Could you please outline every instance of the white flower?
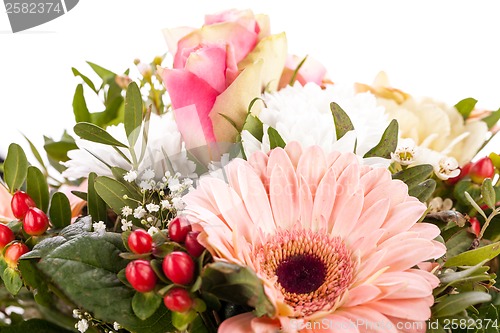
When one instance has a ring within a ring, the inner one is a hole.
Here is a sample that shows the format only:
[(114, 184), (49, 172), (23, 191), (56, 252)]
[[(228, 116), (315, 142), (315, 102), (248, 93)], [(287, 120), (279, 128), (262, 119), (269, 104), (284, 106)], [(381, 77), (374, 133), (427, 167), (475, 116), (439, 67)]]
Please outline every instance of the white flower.
[(153, 226), (154, 227), (150, 227), (147, 232), (152, 236), (160, 231), (155, 227)]
[(132, 209), (128, 206), (124, 206), (121, 211), (122, 211), (122, 215), (126, 217), (132, 214), (133, 213)]
[(80, 319), (75, 326), (75, 328), (77, 328), (80, 333), (83, 333), (87, 331), (89, 327), (88, 322), (86, 319)]
[(139, 185), (141, 188), (142, 189), (147, 191), (148, 190), (152, 190), (152, 187), (151, 182), (143, 180), (144, 181), (141, 181)]
[(138, 175), (137, 171), (133, 170), (128, 171), (123, 177), (127, 182), (132, 182), (136, 180)]
[(118, 330), (121, 329), (121, 325), (117, 322), (114, 322), (113, 324), (113, 328), (114, 330)]
[(133, 214), (135, 218), (139, 219), (143, 218), (146, 214), (147, 213), (145, 209), (141, 206), (139, 206), (134, 210), (134, 214)]
[(95, 233), (96, 232), (100, 235), (98, 236), (103, 236), (106, 230), (106, 226), (104, 222), (102, 221), (100, 221), (96, 223), (93, 223), (93, 228)]
[(168, 209), (172, 208), (172, 207), (171, 203), (167, 200), (163, 200), (159, 203), (161, 203), (161, 206), (162, 210)]
[(131, 229), (133, 225), (132, 221), (127, 221), (126, 219), (122, 219), (121, 222), (122, 226), (121, 227), (122, 231), (126, 231), (131, 230)]
[(158, 212), (160, 208), (160, 206), (153, 203), (150, 203), (146, 205), (147, 210), (151, 213), (156, 212)]
[(453, 206), (453, 202), (451, 199), (447, 198), (443, 200), (441, 197), (435, 197), (429, 202), (428, 206), (430, 210), (430, 212), (435, 213), (441, 211), (447, 210), (451, 210)]
[[(258, 149), (267, 153), (270, 149), (270, 141), (267, 132), (269, 127), (275, 128), (285, 142), (297, 141), (305, 148), (314, 145), (320, 145), (326, 153), (335, 150), (343, 152), (349, 151), (353, 152), (356, 144), (356, 153), (361, 156), (378, 143), (389, 122), (383, 108), (376, 105), (375, 96), (369, 93), (355, 93), (353, 87), (329, 86), (324, 89), (313, 83), (309, 83), (304, 86), (296, 83), (293, 87), (289, 86), (275, 93), (266, 93), (262, 96), (267, 106), (260, 113), (258, 117), (264, 124), (264, 134), (262, 144), (247, 131), (242, 131), (242, 140), (245, 153), (249, 156)], [(335, 126), (330, 106), (331, 102), (336, 102), (349, 116), (354, 127), (355, 131), (347, 133), (338, 141), (336, 135)]]
[(78, 318), (80, 314), (80, 310), (78, 309), (73, 309), (72, 313), (74, 318)]
[[(131, 174), (127, 176), (127, 181), (134, 181), (136, 177), (149, 169), (153, 170), (156, 175), (162, 175), (168, 170), (167, 165), (171, 165), (174, 172), (179, 172), (184, 176), (189, 176), (195, 171), (196, 165), (187, 159), (187, 153), (172, 112), (169, 112), (161, 116), (152, 113), (149, 125), (148, 141), (143, 159), (135, 166), (130, 163), (132, 159), (129, 150), (125, 148), (117, 148), (128, 158), (126, 159), (111, 146), (76, 138), (76, 143), (79, 148), (68, 153), (69, 161), (63, 163), (67, 168), (63, 173), (63, 177), (72, 178), (88, 177), (89, 172), (94, 172), (100, 176), (107, 176), (114, 177), (107, 165), (128, 170), (134, 170), (135, 175)], [(128, 142), (123, 123), (118, 125), (107, 127), (106, 131), (116, 139), (124, 144)], [(134, 148), (136, 156), (141, 156), (144, 135), (140, 135)], [(168, 157), (170, 164), (164, 163)]]
[(141, 178), (143, 180), (150, 180), (154, 178), (155, 176), (155, 171), (149, 168), (145, 170)]
[(175, 197), (173, 198), (172, 199), (172, 203), (173, 205), (176, 210), (180, 210), (184, 209), (185, 205), (185, 204), (182, 199), (183, 198)]
[(460, 173), (460, 171), (458, 163), (456, 159), (452, 157), (444, 157), (440, 159), (438, 164), (438, 168), (435, 168), (435, 172), (438, 178), (445, 180), (450, 178), (457, 177)]
[(170, 178), (168, 181), (168, 187), (170, 191), (175, 192), (179, 190), (181, 186), (178, 178)]
[(391, 154), (392, 160), (402, 165), (409, 165), (414, 162), (417, 151), (415, 143), (412, 139), (402, 139), (399, 143), (397, 148), (395, 152)]

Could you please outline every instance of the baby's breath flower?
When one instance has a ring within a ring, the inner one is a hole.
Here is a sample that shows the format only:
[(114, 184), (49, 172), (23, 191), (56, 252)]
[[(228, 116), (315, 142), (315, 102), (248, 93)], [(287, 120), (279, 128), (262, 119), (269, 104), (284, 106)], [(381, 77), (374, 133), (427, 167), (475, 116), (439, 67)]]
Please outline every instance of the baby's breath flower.
[(122, 219), (121, 221), (122, 225), (121, 227), (122, 231), (127, 231), (131, 229), (133, 225), (131, 221), (127, 221), (126, 219)]
[(179, 179), (175, 178), (170, 178), (168, 182), (168, 187), (171, 191), (175, 192), (179, 190), (181, 186), (180, 185)]
[(75, 326), (75, 328), (77, 328), (80, 333), (83, 333), (87, 331), (89, 327), (88, 322), (86, 319), (80, 319)]
[(160, 202), (161, 204), (162, 211), (163, 210), (172, 208), (172, 204), (167, 200), (163, 200)]
[(138, 219), (140, 219), (145, 216), (146, 212), (146, 210), (141, 206), (137, 207), (134, 211), (134, 217)]
[(146, 205), (147, 210), (152, 213), (154, 212), (158, 212), (160, 208), (160, 206), (153, 203), (150, 203)]
[(119, 323), (115, 322), (113, 324), (113, 328), (114, 330), (118, 330), (121, 329), (121, 325)]
[(106, 230), (106, 226), (104, 222), (102, 221), (100, 221), (96, 223), (93, 223), (93, 228), (95, 233), (96, 232), (100, 235), (98, 236), (103, 236)]
[(128, 206), (124, 206), (126, 207), (123, 207), (121, 211), (122, 211), (122, 215), (126, 217), (132, 214), (133, 213), (132, 209)]
[(132, 182), (136, 180), (138, 175), (136, 170), (131, 170), (124, 175), (124, 180), (126, 180), (128, 182)]
[(155, 176), (155, 171), (149, 168), (145, 170), (141, 178), (143, 180), (150, 180), (154, 178)]
[(175, 197), (173, 198), (172, 199), (172, 203), (173, 205), (176, 210), (180, 210), (184, 209), (185, 205), (185, 204), (182, 199), (183, 198)]
[(152, 186), (150, 182), (144, 180), (142, 181), (141, 181), (139, 185), (141, 189), (145, 190), (147, 191), (152, 189)]
[(152, 236), (160, 231), (155, 227), (150, 227), (147, 232)]

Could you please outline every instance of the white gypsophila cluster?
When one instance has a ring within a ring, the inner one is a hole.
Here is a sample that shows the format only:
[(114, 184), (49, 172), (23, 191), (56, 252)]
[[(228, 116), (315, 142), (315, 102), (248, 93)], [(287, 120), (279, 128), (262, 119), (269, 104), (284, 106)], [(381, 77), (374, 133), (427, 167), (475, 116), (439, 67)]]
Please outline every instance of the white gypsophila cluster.
[[(193, 189), (193, 181), (189, 178), (181, 178), (181, 174), (177, 173), (173, 175), (168, 171), (163, 174), (161, 180), (155, 181), (156, 173), (151, 169), (146, 169), (140, 179), (140, 185), (143, 196), (142, 202), (137, 202), (137, 206), (133, 207), (126, 206), (121, 208), (121, 215), (118, 220), (121, 224), (121, 231), (131, 230), (133, 225), (132, 217), (141, 221), (141, 222), (151, 235), (158, 232), (158, 228), (164, 229), (170, 219), (183, 209), (185, 205), (182, 198), (185, 193)], [(124, 177), (128, 182), (139, 181), (135, 177), (133, 180), (125, 175)]]
[[(353, 86), (330, 85), (323, 89), (315, 83), (309, 83), (303, 86), (297, 83), (293, 86), (289, 86), (275, 93), (266, 93), (262, 96), (265, 106), (257, 117), (264, 123), (264, 135), (262, 144), (246, 130), (242, 132), (242, 139), (244, 150), (247, 156), (258, 150), (266, 152), (270, 151), (270, 143), (267, 131), (269, 127), (275, 128), (285, 142), (298, 141), (304, 148), (314, 145), (319, 145), (326, 151), (354, 152), (361, 157), (377, 144), (389, 123), (383, 107), (377, 106), (375, 96), (370, 93), (355, 93)], [(347, 133), (338, 141), (330, 104), (333, 102), (337, 103), (347, 114), (351, 120), (355, 130)]]
[[(109, 166), (133, 171), (127, 175), (127, 180), (132, 181), (142, 176), (148, 170), (152, 170), (158, 175), (162, 175), (167, 171), (178, 172), (185, 176), (192, 176), (195, 169), (195, 164), (187, 159), (187, 153), (171, 111), (161, 116), (152, 113), (149, 123), (148, 139), (143, 158), (134, 167), (129, 149), (117, 148), (128, 158), (126, 159), (111, 146), (80, 139), (75, 139), (79, 149), (68, 151), (69, 161), (61, 163), (68, 168), (63, 173), (64, 177), (77, 179), (88, 177), (89, 173), (94, 172), (99, 176), (113, 176)], [(105, 130), (116, 139), (124, 144), (128, 143), (123, 123), (115, 126), (110, 126)], [(142, 131), (134, 148), (135, 153), (138, 159), (143, 149), (143, 135)]]

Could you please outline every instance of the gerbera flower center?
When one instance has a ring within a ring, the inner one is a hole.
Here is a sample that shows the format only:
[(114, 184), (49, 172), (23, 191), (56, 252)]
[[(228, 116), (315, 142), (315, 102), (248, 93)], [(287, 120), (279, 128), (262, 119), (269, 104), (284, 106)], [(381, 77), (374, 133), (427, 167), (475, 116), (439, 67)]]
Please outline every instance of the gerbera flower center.
[(294, 308), (297, 317), (304, 317), (319, 311), (330, 311), (337, 307), (352, 280), (354, 273), (354, 263), (351, 257), (351, 253), (340, 237), (333, 237), (326, 233), (300, 229), (279, 231), (266, 239), (265, 243), (256, 248), (257, 262), (261, 271), (268, 279), (272, 280), (283, 295), (286, 303)]

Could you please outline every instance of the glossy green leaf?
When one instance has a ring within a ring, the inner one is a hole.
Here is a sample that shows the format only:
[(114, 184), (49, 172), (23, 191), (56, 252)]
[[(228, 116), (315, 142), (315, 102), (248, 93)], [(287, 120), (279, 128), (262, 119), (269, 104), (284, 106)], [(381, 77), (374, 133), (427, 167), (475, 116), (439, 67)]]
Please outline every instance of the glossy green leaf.
[(33, 292), (35, 301), (39, 304), (43, 306), (50, 307), (54, 305), (54, 300), (47, 284), (43, 275), (37, 270), (35, 260), (20, 260), (18, 264), (18, 269), (21, 271), (22, 277), (26, 285), (30, 287)]
[(258, 140), (262, 142), (264, 132), (263, 131), (263, 124), (261, 120), (255, 116), (249, 113), (244, 124), (243, 129), (243, 130), (247, 130), (253, 136)]
[(37, 161), (40, 165), (41, 167), (45, 169), (45, 164), (38, 150), (32, 142), (27, 136), (23, 134), (24, 139), (25, 138), (29, 145), (33, 155), (34, 155)]
[(78, 84), (74, 94), (72, 105), (73, 107), (73, 111), (75, 118), (76, 123), (80, 122), (90, 122), (91, 120), (90, 112), (89, 112), (84, 95), (83, 89), (83, 85), (82, 84)]
[(477, 103), (477, 100), (473, 98), (466, 98), (456, 103), (455, 107), (457, 110), (462, 116), (465, 121), (470, 115), (474, 108)]
[(430, 197), (436, 188), (436, 181), (433, 179), (429, 179), (409, 189), (408, 194), (415, 197), (420, 201), (423, 202), (427, 201)]
[(117, 75), (111, 71), (100, 66), (94, 63), (87, 61), (88, 64), (101, 79), (104, 80), (108, 79), (109, 77), (113, 77)]
[(106, 127), (110, 125), (116, 125), (123, 122), (124, 116), (124, 98), (120, 95), (108, 103), (107, 103), (105, 111), (91, 113), (91, 123), (101, 127)]
[(490, 260), (494, 258), (500, 254), (500, 242), (496, 242), (476, 249), (464, 252), (457, 255), (448, 259), (445, 264), (445, 267), (460, 266), (473, 266), (485, 260)]
[(49, 205), (49, 190), (46, 178), (41, 171), (37, 168), (33, 166), (29, 166), (27, 174), (27, 192), (32, 198), (36, 204), (37, 207), (46, 213)]
[(72, 67), (72, 71), (75, 77), (76, 76), (80, 76), (87, 85), (88, 86), (97, 94), (98, 93), (97, 89), (96, 89), (94, 84), (88, 77), (84, 75), (79, 71), (76, 68)]
[(136, 207), (138, 202), (131, 199), (141, 200), (140, 193), (131, 191), (125, 186), (116, 180), (108, 177), (97, 177), (94, 182), (94, 186), (97, 193), (111, 208), (116, 214), (121, 214), (121, 209), (125, 206)]
[(488, 272), (489, 267), (482, 265), (487, 262), (485, 260), (474, 266), (468, 267), (465, 269), (457, 271), (446, 272), (439, 275), (440, 282), (444, 285), (449, 285), (455, 281), (471, 277), (472, 276), (483, 275)]
[(397, 120), (393, 119), (385, 130), (383, 134), (379, 143), (374, 147), (367, 152), (364, 156), (364, 158), (373, 157), (380, 157), (388, 159), (392, 158), (391, 157), (391, 153), (395, 151), (397, 147), (398, 137), (398, 125)]
[(341, 139), (347, 132), (354, 130), (354, 127), (349, 117), (345, 111), (336, 103), (332, 102), (330, 105), (330, 107), (334, 120), (336, 135), (337, 140)]
[(132, 308), (136, 316), (142, 320), (145, 320), (153, 315), (158, 309), (162, 303), (162, 299), (155, 291), (144, 293), (136, 292), (132, 300)]
[(499, 110), (493, 112), (488, 116), (482, 119), (481, 120), (487, 124), (488, 128), (489, 129), (490, 129), (497, 124), (500, 119), (500, 109), (497, 109)]
[(49, 213), (50, 219), (54, 227), (59, 228), (63, 228), (67, 226), (71, 223), (72, 212), (69, 200), (64, 193), (60, 192), (55, 192), (52, 197), (51, 200)]
[(95, 189), (95, 180), (97, 177), (96, 173), (93, 172), (89, 174), (88, 181), (88, 202), (87, 206), (89, 215), (92, 217), (93, 221), (102, 221), (107, 222), (107, 208), (106, 203), (97, 193)]
[(22, 148), (17, 144), (13, 143), (10, 144), (6, 158), (4, 162), (4, 178), (5, 182), (9, 189), (12, 194), (17, 190), (20, 189), (27, 177), (28, 163), (26, 156)]
[[(33, 252), (42, 258), (37, 264), (37, 268), (46, 276), (48, 281), (62, 291), (66, 297), (77, 306), (90, 312), (97, 318), (106, 322), (118, 322), (127, 330), (139, 333), (160, 333), (173, 330), (169, 311), (161, 305), (156, 312), (146, 320), (139, 319), (134, 313), (131, 305), (135, 291), (122, 283), (118, 278), (117, 274), (127, 266), (128, 261), (120, 258), (119, 254), (125, 251), (120, 235), (116, 233), (106, 233), (100, 237), (97, 233), (87, 231), (91, 225), (91, 218), (84, 218), (79, 221), (67, 227), (57, 236), (43, 240), (33, 248)], [(23, 260), (31, 256), (23, 256)]]
[(139, 88), (135, 82), (131, 82), (127, 88), (125, 100), (125, 104), (124, 125), (128, 140), (131, 147), (134, 147), (140, 134), (143, 112), (143, 103), (141, 93)]
[(433, 317), (437, 318), (442, 317), (447, 317), (455, 315), (465, 310), (470, 306), (481, 303), (488, 302), (491, 300), (491, 296), (489, 294), (482, 292), (464, 292), (459, 294), (447, 295), (441, 302), (434, 305), (432, 309)]
[(465, 228), (461, 228), (447, 239), (446, 242), (447, 251), (446, 256), (447, 258), (451, 258), (469, 249), (472, 242), (473, 238), (472, 234), (468, 232)]
[(411, 188), (423, 182), (431, 177), (433, 173), (433, 169), (432, 165), (427, 164), (424, 164), (408, 168), (398, 172), (392, 175), (392, 179), (398, 179), (402, 181), (407, 184), (409, 188)]
[(268, 133), (270, 144), (270, 148), (273, 149), (277, 147), (279, 147), (284, 148), (286, 144), (278, 132), (278, 131), (271, 127), (268, 128)]
[(107, 132), (103, 129), (98, 126), (91, 123), (82, 122), (75, 125), (74, 127), (74, 131), (77, 135), (83, 139), (90, 141), (118, 147), (128, 148), (127, 146), (114, 138)]
[(220, 299), (238, 304), (247, 305), (254, 308), (257, 316), (274, 313), (274, 307), (265, 294), (262, 282), (250, 268), (222, 262), (217, 262), (207, 265), (201, 275), (203, 280), (202, 283), (202, 289), (216, 296)]
[(175, 312), (172, 313), (172, 320), (173, 326), (177, 328), (180, 331), (186, 331), (186, 328), (187, 330), (189, 324), (190, 324), (195, 320), (198, 315), (197, 315), (196, 311), (192, 310), (183, 313)]
[(75, 142), (65, 141), (57, 141), (59, 142), (54, 142), (48, 143), (44, 145), (44, 148), (48, 155), (55, 160), (64, 162), (69, 160), (68, 155), (67, 157), (67, 152), (71, 150), (78, 149), (78, 147)]
[(486, 205), (492, 209), (496, 208), (495, 207), (496, 201), (496, 194), (492, 184), (492, 180), (490, 178), (486, 178), (483, 182), (481, 188), (481, 194), (484, 201)]
[(7, 291), (13, 295), (16, 295), (22, 287), (23, 283), (21, 279), (20, 275), (15, 269), (8, 267), (6, 267), (2, 275), (3, 281)]

